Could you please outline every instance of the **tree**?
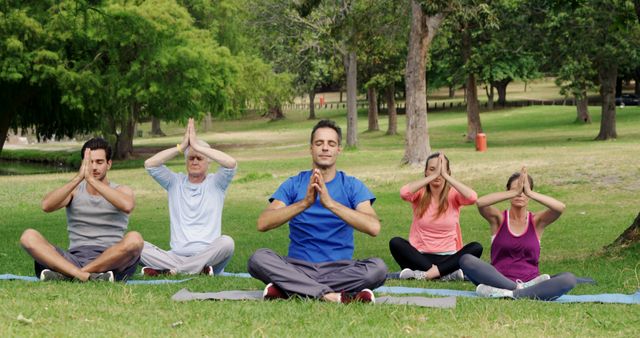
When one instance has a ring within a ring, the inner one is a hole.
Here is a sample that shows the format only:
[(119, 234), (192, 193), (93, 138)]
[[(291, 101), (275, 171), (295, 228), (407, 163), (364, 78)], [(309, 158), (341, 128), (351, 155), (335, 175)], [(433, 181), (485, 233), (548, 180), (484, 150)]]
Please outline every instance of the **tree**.
[(405, 153), (401, 162), (414, 165), (423, 164), (431, 151), (428, 132), (426, 94), (426, 58), (431, 43), (448, 11), (448, 2), (428, 1), (423, 2), (412, 0), (411, 5), (410, 33), (409, 38), (406, 70), (405, 74), (406, 94), (406, 120)]
[[(579, 52), (584, 51), (588, 61), (573, 57), (582, 65), (591, 65), (593, 70), (597, 75), (596, 81), (600, 88), (602, 118), (599, 133), (595, 140), (605, 140), (617, 137), (616, 124), (615, 96), (616, 84), (619, 68), (630, 60), (638, 60), (638, 52), (637, 43), (640, 39), (640, 25), (637, 17), (632, 9), (634, 5), (631, 1), (623, 0), (604, 1), (600, 0), (583, 0), (564, 3), (553, 3), (550, 8), (551, 22), (559, 21), (555, 25), (553, 32), (562, 34), (568, 38), (564, 40), (567, 49), (574, 49)], [(569, 19), (580, 25), (562, 25)]]
[(246, 28), (255, 44), (258, 53), (272, 64), (276, 73), (287, 73), (294, 74), (293, 84), (298, 94), (309, 94), (309, 119), (315, 119), (315, 95), (317, 88), (331, 77), (332, 70), (329, 60), (330, 56), (328, 44), (319, 37), (324, 34), (328, 24), (318, 11), (313, 11), (320, 3), (302, 2), (299, 6), (296, 2), (290, 1), (267, 0), (254, 3), (248, 3), (244, 4), (249, 12), (248, 24)]
[[(70, 97), (61, 84), (60, 74), (69, 61), (61, 43), (61, 36), (49, 30), (49, 26), (60, 13), (48, 11), (57, 2), (51, 1), (42, 1), (25, 3), (21, 1), (4, 1), (0, 6), (0, 103), (0, 151), (1, 153), (9, 128), (34, 129), (39, 139), (67, 136), (72, 136), (77, 132), (88, 132), (96, 126), (98, 120), (94, 114), (83, 112), (81, 104)], [(74, 8), (77, 14), (85, 13), (89, 7), (78, 0)], [(66, 73), (71, 77), (79, 77), (78, 73)], [(70, 33), (64, 32), (68, 39)], [(83, 20), (80, 14), (78, 21)]]
[(567, 41), (591, 34), (590, 29), (592, 18), (588, 15), (580, 15), (584, 9), (574, 8), (572, 4), (566, 3), (549, 9), (543, 24), (543, 29), (547, 32), (544, 46), (547, 51), (550, 68), (557, 73), (555, 81), (560, 88), (560, 93), (565, 96), (571, 96), (575, 98), (576, 104), (576, 122), (583, 123), (591, 123), (591, 117), (588, 110), (588, 91), (597, 88), (597, 71), (589, 54), (592, 48), (591, 44), (573, 43), (567, 43)]
[[(397, 133), (397, 121), (395, 109), (395, 84), (401, 82), (406, 60), (406, 43), (404, 39), (408, 33), (408, 25), (406, 21), (409, 8), (404, 2), (392, 1), (368, 1), (366, 6), (361, 9), (359, 15), (368, 18), (368, 25), (361, 26), (357, 43), (359, 70), (359, 77), (363, 80), (369, 102), (369, 122), (368, 131), (379, 130), (378, 121), (378, 99), (379, 93), (384, 92), (385, 100), (390, 111), (388, 133), (393, 134)], [(388, 106), (393, 103), (393, 107)]]

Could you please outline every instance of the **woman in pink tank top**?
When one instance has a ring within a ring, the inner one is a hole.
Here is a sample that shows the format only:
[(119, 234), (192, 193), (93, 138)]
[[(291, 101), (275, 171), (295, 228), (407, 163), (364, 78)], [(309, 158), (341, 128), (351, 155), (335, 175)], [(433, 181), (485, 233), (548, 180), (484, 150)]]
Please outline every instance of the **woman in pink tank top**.
[[(570, 291), (576, 284), (576, 279), (573, 274), (566, 272), (551, 277), (547, 274), (540, 275), (538, 265), (540, 253), (540, 240), (546, 227), (558, 219), (566, 207), (563, 203), (551, 197), (533, 191), (533, 181), (524, 166), (521, 171), (512, 175), (507, 181), (507, 191), (489, 194), (478, 199), (477, 206), (482, 216), (489, 222), (492, 234), (491, 265), (468, 254), (460, 258), (460, 265), (468, 279), (477, 285), (476, 293), (481, 296), (495, 298), (528, 298), (546, 300), (553, 300)], [(547, 208), (535, 213), (527, 210), (529, 198), (543, 205)], [(492, 205), (510, 199), (510, 209), (501, 211)]]

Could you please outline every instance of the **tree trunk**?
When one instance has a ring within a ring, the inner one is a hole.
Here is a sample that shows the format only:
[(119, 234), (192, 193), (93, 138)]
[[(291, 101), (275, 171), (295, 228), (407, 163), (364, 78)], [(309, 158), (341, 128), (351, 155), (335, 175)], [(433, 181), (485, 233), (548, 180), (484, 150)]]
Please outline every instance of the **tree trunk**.
[(487, 105), (488, 110), (493, 110), (494, 108), (494, 88), (493, 84), (490, 83), (486, 88), (487, 98), (488, 98)]
[(285, 117), (280, 106), (270, 106), (268, 110), (267, 117), (272, 121), (281, 120), (285, 118)]
[(388, 109), (388, 129), (386, 133), (388, 135), (397, 135), (397, 115), (395, 99), (395, 85), (392, 83), (386, 87), (385, 96)]
[(448, 88), (449, 89), (448, 94), (448, 98), (454, 98), (455, 94), (455, 89), (454, 85), (449, 85)]
[[(466, 86), (467, 92), (467, 103), (466, 105), (468, 126), (467, 129), (466, 141), (474, 141), (477, 134), (478, 133), (482, 132), (481, 122), (480, 121), (478, 95), (475, 74), (470, 72), (467, 76)], [(467, 64), (471, 57), (471, 33), (469, 27), (464, 27), (462, 34), (462, 54), (464, 63)]]
[(152, 117), (151, 130), (151, 135), (154, 136), (166, 136), (166, 135), (161, 129), (161, 128), (160, 124), (161, 120), (154, 116)]
[(598, 70), (598, 75), (600, 83), (600, 93), (602, 100), (602, 114), (599, 135), (594, 139), (599, 140), (617, 139), (616, 124), (615, 95), (615, 91), (617, 75), (617, 65), (609, 66), (602, 65)]
[(607, 249), (611, 249), (617, 247), (625, 247), (631, 244), (635, 243), (640, 242), (640, 212), (631, 225), (612, 243), (605, 247)]
[(211, 112), (207, 112), (207, 113), (204, 120), (204, 131), (207, 132), (211, 130), (212, 126), (212, 119)]
[(15, 116), (15, 109), (8, 108), (12, 105), (3, 103), (0, 109), (1, 112), (0, 117), (0, 154), (2, 153), (3, 147), (5, 142), (7, 138), (8, 131), (12, 120)]
[(345, 72), (347, 76), (347, 146), (352, 147), (357, 147), (357, 69), (357, 55), (355, 51), (349, 51), (344, 57)]
[(508, 85), (512, 80), (511, 78), (507, 78), (499, 81), (495, 81), (491, 84), (497, 89), (498, 95), (498, 104), (504, 107), (506, 104), (506, 89)]
[(311, 120), (312, 120), (316, 119), (315, 110), (315, 96), (316, 94), (314, 89), (311, 89), (309, 92), (309, 115), (308, 119)]
[(138, 103), (133, 103), (131, 109), (131, 113), (121, 121), (121, 128), (120, 132), (116, 134), (116, 140), (115, 153), (113, 157), (115, 159), (129, 159), (133, 153), (133, 138), (135, 131), (136, 118), (137, 118), (139, 112), (140, 106)]
[[(634, 74), (635, 74), (634, 78), (635, 84), (634, 91), (635, 95), (640, 95), (640, 67), (639, 67), (635, 69)], [(640, 0), (638, 0), (638, 4), (640, 4)], [(639, 19), (640, 21), (640, 16)]]
[(440, 13), (430, 17), (425, 15), (418, 0), (411, 0), (411, 6), (412, 10), (411, 25), (407, 58), (407, 64), (405, 72), (406, 94), (406, 122), (405, 151), (402, 162), (413, 165), (424, 164), (431, 150), (429, 140), (427, 116), (426, 85), (426, 58), (430, 44), (443, 20), (445, 15)]
[(588, 107), (588, 99), (586, 91), (584, 91), (581, 96), (576, 96), (575, 98), (576, 102), (577, 112), (576, 122), (587, 123), (591, 123), (591, 118), (589, 114)]
[(466, 140), (467, 141), (471, 142), (475, 140), (477, 134), (482, 132), (482, 128), (481, 123), (479, 112), (479, 104), (477, 90), (477, 86), (475, 80), (475, 75), (471, 73), (472, 74), (468, 74), (467, 81), (467, 89), (468, 87), (467, 96), (468, 94), (467, 103), (467, 114), (468, 124)]
[(378, 107), (377, 92), (374, 87), (368, 87), (368, 105), (369, 103), (368, 112), (368, 131), (379, 131), (378, 116)]
[(343, 101), (343, 93), (342, 89), (340, 89), (339, 94), (339, 103), (342, 103)]

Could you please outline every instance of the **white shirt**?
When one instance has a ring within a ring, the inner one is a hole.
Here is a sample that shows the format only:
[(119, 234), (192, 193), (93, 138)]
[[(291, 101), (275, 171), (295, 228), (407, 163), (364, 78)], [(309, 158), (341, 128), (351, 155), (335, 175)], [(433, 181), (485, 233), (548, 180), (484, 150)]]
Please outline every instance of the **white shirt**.
[(170, 241), (171, 251), (179, 255), (190, 256), (199, 253), (215, 240), (221, 236), (221, 218), (226, 190), (235, 174), (237, 167), (231, 169), (220, 166), (216, 174), (208, 174), (202, 183), (196, 184), (189, 182), (188, 176), (182, 173), (175, 173), (163, 165), (158, 167), (147, 168), (147, 172), (168, 192), (168, 202), (170, 217)]

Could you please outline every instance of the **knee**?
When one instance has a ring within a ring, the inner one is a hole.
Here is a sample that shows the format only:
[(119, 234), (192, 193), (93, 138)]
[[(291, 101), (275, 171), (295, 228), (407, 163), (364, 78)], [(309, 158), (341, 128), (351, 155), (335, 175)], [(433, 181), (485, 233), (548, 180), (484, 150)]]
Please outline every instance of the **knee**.
[(561, 281), (563, 286), (567, 289), (573, 289), (577, 284), (577, 280), (576, 276), (572, 273), (568, 272), (565, 272), (553, 277), (555, 279), (557, 279)]
[(235, 244), (234, 240), (230, 236), (224, 235), (222, 235), (219, 240), (220, 242), (221, 247), (223, 248), (231, 254), (235, 251)]
[(34, 247), (35, 246), (35, 242), (41, 235), (38, 231), (30, 228), (25, 230), (22, 234), (20, 238), (20, 242), (22, 247), (28, 250)]
[(464, 254), (461, 258), (460, 256), (459, 262), (460, 268), (463, 270), (467, 269), (468, 270), (478, 258), (470, 254)]
[(382, 259), (378, 258), (370, 258), (369, 261), (369, 265), (367, 269), (367, 273), (365, 277), (365, 283), (372, 285), (379, 285), (383, 283), (386, 279), (387, 273), (388, 273), (388, 269), (385, 263)]
[(141, 253), (144, 246), (144, 241), (140, 233), (135, 231), (131, 231), (126, 234), (123, 240), (124, 248), (127, 252), (135, 255), (139, 255)]
[(480, 243), (476, 242), (472, 242), (467, 245), (469, 250), (469, 253), (474, 256), (480, 258), (482, 255), (483, 251), (483, 247)]
[(262, 248), (257, 250), (251, 255), (251, 256), (248, 261), (248, 267), (250, 270), (252, 266), (260, 266), (263, 261), (264, 261), (266, 257), (271, 256), (273, 252), (271, 249)]
[(400, 237), (393, 237), (389, 242), (389, 247), (391, 251), (398, 248), (402, 246), (406, 243), (406, 240)]

